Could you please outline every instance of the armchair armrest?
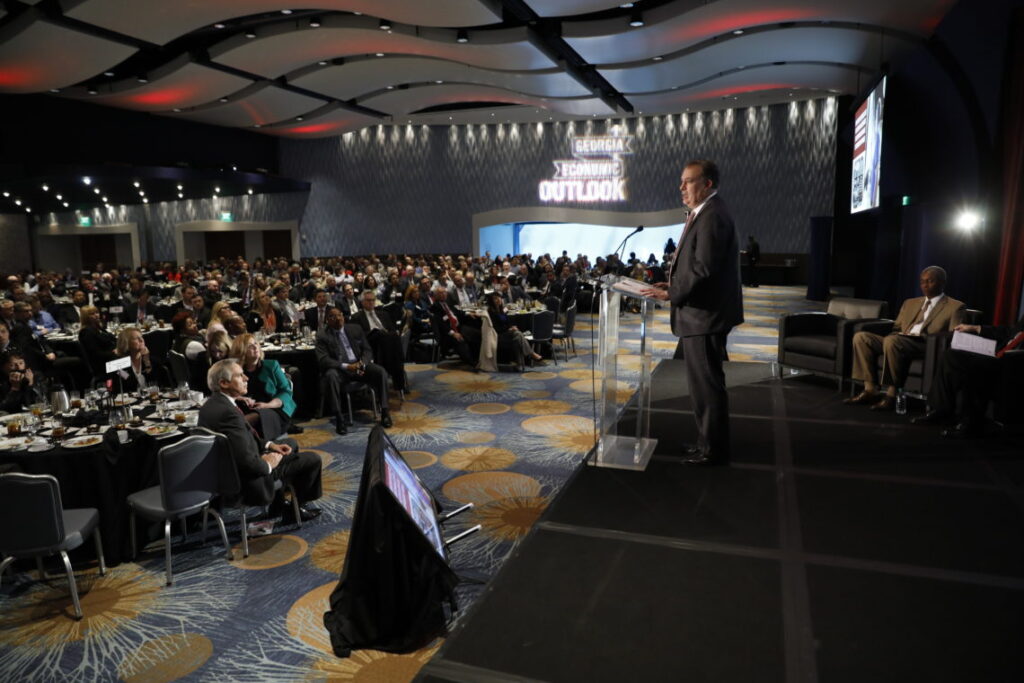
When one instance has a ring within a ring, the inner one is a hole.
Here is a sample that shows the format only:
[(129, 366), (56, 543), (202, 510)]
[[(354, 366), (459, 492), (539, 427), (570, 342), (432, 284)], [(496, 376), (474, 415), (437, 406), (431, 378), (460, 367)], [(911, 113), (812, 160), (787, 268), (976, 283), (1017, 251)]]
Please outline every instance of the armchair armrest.
[(854, 333), (861, 331), (869, 332), (883, 336), (890, 334), (894, 328), (895, 321), (888, 319), (861, 319), (852, 321)]
[(835, 315), (822, 312), (812, 312), (810, 313), (800, 313), (781, 316), (779, 320), (779, 337), (809, 334), (834, 334), (838, 324), (842, 319)]

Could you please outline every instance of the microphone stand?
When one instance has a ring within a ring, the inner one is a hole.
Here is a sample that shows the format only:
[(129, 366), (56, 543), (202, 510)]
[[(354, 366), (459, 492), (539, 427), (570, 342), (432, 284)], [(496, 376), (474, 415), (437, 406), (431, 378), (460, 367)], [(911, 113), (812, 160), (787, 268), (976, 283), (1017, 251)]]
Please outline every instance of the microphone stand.
[(640, 225), (630, 233), (624, 238), (615, 252), (617, 258), (621, 263), (621, 255), (620, 253), (624, 248), (628, 240), (634, 235), (644, 230), (644, 225)]

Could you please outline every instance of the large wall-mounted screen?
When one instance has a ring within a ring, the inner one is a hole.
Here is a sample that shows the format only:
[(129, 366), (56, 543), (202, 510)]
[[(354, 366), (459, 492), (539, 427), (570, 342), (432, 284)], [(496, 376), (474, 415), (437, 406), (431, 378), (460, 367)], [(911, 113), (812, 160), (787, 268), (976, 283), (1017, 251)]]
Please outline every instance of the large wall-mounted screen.
[(879, 199), (883, 119), (887, 77), (883, 77), (878, 84), (863, 101), (856, 111), (855, 121), (852, 167), (851, 196), (851, 214), (878, 207)]

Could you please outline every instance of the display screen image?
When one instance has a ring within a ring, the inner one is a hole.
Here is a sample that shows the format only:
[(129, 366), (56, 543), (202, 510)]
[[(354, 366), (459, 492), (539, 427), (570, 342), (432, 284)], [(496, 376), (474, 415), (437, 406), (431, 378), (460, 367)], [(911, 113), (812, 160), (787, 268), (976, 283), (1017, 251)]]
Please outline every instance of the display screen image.
[(879, 202), (883, 117), (886, 91), (886, 77), (883, 78), (858, 107), (855, 114), (851, 188), (851, 214), (878, 207)]
[(384, 467), (384, 483), (390, 492), (407, 513), (442, 558), (446, 557), (445, 549), (435, 511), (433, 499), (391, 442), (385, 438), (383, 443)]

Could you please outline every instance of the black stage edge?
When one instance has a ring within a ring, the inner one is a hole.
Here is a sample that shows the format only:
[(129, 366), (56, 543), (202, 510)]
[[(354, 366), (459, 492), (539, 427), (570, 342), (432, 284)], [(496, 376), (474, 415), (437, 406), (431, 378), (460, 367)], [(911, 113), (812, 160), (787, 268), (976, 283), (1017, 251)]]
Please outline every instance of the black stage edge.
[[(419, 681), (581, 681), (794, 682), (1024, 681), (1024, 450), (1024, 439), (1005, 435), (969, 442), (944, 440), (936, 428), (911, 426), (907, 418), (844, 405), (833, 381), (806, 376), (770, 379), (768, 364), (730, 363), (727, 368), (732, 417), (733, 463), (727, 468), (690, 468), (679, 463), (679, 444), (693, 440), (695, 432), (680, 361), (662, 361), (653, 374), (652, 434), (660, 443), (645, 473), (581, 466), (419, 676)], [(628, 411), (622, 418), (623, 432), (634, 423)]]

